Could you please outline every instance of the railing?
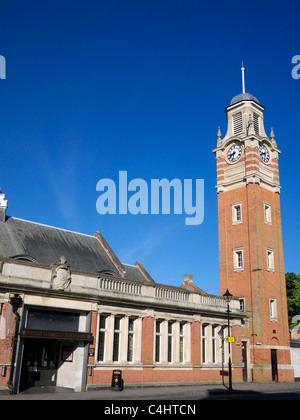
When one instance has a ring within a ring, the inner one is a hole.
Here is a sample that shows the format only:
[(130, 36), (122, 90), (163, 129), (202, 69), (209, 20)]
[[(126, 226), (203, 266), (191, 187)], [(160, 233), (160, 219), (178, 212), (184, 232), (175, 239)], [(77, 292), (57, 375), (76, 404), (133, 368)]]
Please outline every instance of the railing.
[(121, 292), (129, 294), (136, 294), (141, 295), (142, 286), (139, 284), (134, 283), (126, 281), (122, 281), (113, 279), (103, 278), (99, 278), (99, 288), (108, 290)]
[[(179, 288), (177, 289), (169, 287), (146, 285), (146, 288), (150, 287), (153, 291), (146, 295), (148, 296), (152, 296), (159, 299), (163, 299), (172, 301), (185, 302), (189, 302), (197, 304), (207, 305), (211, 306), (226, 307), (226, 301), (221, 297), (211, 295), (207, 295), (193, 294), (188, 292), (183, 289)], [(139, 284), (124, 280), (124, 281), (118, 279), (106, 278), (101, 277), (99, 280), (99, 288), (104, 290), (113, 291), (134, 295), (141, 295), (145, 293), (142, 288), (144, 285)]]
[(155, 297), (160, 298), (178, 301), (193, 302), (199, 304), (214, 306), (223, 307), (225, 308), (227, 304), (224, 298), (216, 296), (211, 295), (191, 294), (181, 289), (178, 290), (170, 288), (164, 287), (155, 287)]
[(200, 299), (200, 303), (207, 305), (212, 305), (217, 306), (226, 307), (227, 304), (225, 299), (221, 297), (208, 295), (199, 295)]
[(188, 301), (189, 299), (189, 294), (186, 292), (182, 290), (177, 290), (161, 287), (155, 287), (155, 297), (157, 298), (161, 298), (174, 300), (183, 301)]

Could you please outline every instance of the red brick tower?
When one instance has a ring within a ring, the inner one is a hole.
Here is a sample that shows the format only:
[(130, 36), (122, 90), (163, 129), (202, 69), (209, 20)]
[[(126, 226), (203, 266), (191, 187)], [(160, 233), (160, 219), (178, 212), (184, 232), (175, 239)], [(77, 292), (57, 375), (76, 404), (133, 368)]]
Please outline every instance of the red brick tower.
[(286, 381), (295, 381), (290, 360), (289, 333), (288, 324), (280, 204), (280, 190), (278, 164), (279, 153), (272, 128), (270, 140), (265, 132), (263, 118), (264, 108), (255, 97), (245, 92), (243, 80), (243, 93), (233, 98), (230, 105), (226, 109), (227, 122), (228, 126), (226, 135), (222, 140), (219, 128), (216, 150), (217, 178), (219, 237), (220, 293), (225, 294), (227, 287), (232, 295), (240, 297), (241, 307), (250, 316), (243, 329), (242, 347), (248, 368), (247, 381), (269, 382), (273, 380)]

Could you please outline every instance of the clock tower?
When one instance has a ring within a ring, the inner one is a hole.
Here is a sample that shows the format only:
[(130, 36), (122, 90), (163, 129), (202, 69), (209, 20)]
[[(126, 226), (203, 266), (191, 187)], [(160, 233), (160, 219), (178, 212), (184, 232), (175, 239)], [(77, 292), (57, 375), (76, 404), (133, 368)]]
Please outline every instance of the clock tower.
[(241, 307), (248, 317), (243, 327), (242, 344), (243, 357), (247, 359), (247, 380), (260, 382), (279, 381), (295, 381), (290, 359), (289, 334), (285, 280), (280, 205), (280, 189), (278, 162), (280, 151), (278, 150), (273, 128), (269, 139), (264, 128), (264, 108), (255, 97), (245, 92), (244, 71), (242, 66), (243, 84), (243, 93), (234, 97), (225, 111), (227, 118), (227, 133), (223, 139), (219, 128), (217, 136), (217, 147), (212, 151), (216, 154), (217, 176), (219, 246), (220, 290), (222, 296), (228, 289), (232, 295), (239, 297)]

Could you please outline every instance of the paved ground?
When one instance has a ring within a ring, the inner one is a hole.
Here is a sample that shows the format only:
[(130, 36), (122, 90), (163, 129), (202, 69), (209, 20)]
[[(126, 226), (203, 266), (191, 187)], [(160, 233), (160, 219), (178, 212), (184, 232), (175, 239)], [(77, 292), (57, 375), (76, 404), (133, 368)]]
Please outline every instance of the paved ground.
[(120, 406), (126, 405), (126, 401), (145, 401), (144, 405), (150, 404), (150, 401), (160, 401), (160, 405), (164, 401), (177, 401), (177, 405), (184, 404), (188, 401), (207, 400), (300, 400), (300, 382), (286, 384), (282, 383), (258, 384), (249, 383), (233, 384), (232, 392), (222, 385), (213, 384), (207, 385), (160, 387), (135, 388), (133, 389), (124, 387), (124, 391), (102, 390), (76, 393), (68, 389), (48, 387), (42, 388), (32, 388), (15, 395), (0, 395), (0, 400), (14, 401), (19, 400), (95, 400), (102, 401), (108, 406), (120, 401)]

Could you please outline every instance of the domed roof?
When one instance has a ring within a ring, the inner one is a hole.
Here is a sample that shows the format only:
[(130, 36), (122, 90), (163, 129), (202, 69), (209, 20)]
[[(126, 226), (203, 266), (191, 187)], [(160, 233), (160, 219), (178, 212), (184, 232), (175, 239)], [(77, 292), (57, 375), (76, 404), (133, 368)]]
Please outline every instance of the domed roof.
[(244, 93), (237, 95), (231, 100), (231, 104), (229, 105), (232, 105), (242, 101), (253, 101), (259, 104), (260, 104), (257, 98), (256, 98), (252, 95), (248, 93)]

